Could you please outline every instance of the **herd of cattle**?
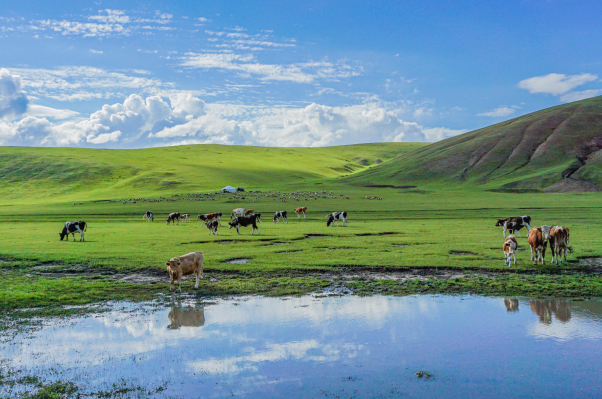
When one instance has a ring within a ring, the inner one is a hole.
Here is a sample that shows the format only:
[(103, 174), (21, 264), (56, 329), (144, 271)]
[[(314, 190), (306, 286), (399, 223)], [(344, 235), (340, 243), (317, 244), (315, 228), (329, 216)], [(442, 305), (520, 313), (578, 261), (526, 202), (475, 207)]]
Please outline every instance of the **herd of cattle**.
[[(516, 266), (516, 254), (518, 247), (518, 242), (515, 233), (522, 238), (519, 231), (525, 226), (528, 230), (528, 241), (531, 251), (531, 258), (535, 266), (538, 261), (545, 265), (545, 254), (549, 242), (552, 255), (552, 263), (559, 264), (561, 256), (564, 256), (564, 262), (567, 263), (567, 251), (572, 252), (572, 248), (569, 245), (569, 229), (565, 227), (545, 225), (531, 228), (531, 216), (521, 216), (498, 220), (495, 226), (502, 227), (505, 240), (502, 248), (504, 253), (505, 259), (504, 265), (512, 266), (512, 260)], [(199, 280), (203, 275), (203, 269), (204, 253), (199, 251), (172, 258), (166, 264), (171, 281), (170, 287), (171, 291), (176, 281), (180, 290), (182, 276), (195, 274), (196, 278), (195, 289), (198, 288)], [(241, 227), (252, 226), (252, 236), (256, 229), (259, 235), (257, 223), (261, 223), (261, 213), (255, 213), (253, 209), (236, 208), (231, 212), (229, 225), (229, 229), (236, 228), (239, 235)], [(82, 221), (66, 222), (61, 233), (59, 233), (61, 241), (71, 233), (75, 242), (75, 233), (80, 233), (80, 241), (84, 241), (84, 233), (87, 229), (86, 223)], [(209, 234), (217, 234), (217, 230), (220, 225), (223, 213), (215, 213), (199, 214), (196, 220), (201, 220), (209, 230)], [(332, 226), (340, 221), (345, 225), (347, 217), (347, 212), (334, 212), (326, 216), (327, 220), (327, 226)], [(166, 220), (167, 224), (177, 224), (181, 221), (190, 223), (190, 214), (182, 214), (174, 212), (169, 214)], [(287, 211), (276, 211), (273, 217), (273, 222), (288, 222)], [(306, 217), (307, 207), (299, 207), (295, 209), (298, 219)], [(149, 222), (155, 221), (152, 211), (147, 211), (142, 217)]]
[[(562, 226), (558, 226), (544, 225), (540, 227), (530, 227), (531, 217), (527, 216), (520, 216), (497, 220), (496, 227), (503, 227), (503, 235), (505, 239), (503, 246), (503, 250), (505, 257), (505, 265), (511, 266), (513, 260), (516, 266), (516, 254), (518, 246), (518, 242), (513, 233), (517, 233), (521, 238), (520, 231), (525, 226), (528, 230), (528, 241), (531, 251), (531, 259), (535, 266), (539, 260), (545, 266), (545, 254), (549, 242), (552, 258), (551, 263), (559, 264), (561, 255), (564, 255), (564, 263), (567, 264), (567, 251), (572, 252), (572, 248), (569, 245), (569, 229)], [(506, 232), (511, 233), (506, 238)]]

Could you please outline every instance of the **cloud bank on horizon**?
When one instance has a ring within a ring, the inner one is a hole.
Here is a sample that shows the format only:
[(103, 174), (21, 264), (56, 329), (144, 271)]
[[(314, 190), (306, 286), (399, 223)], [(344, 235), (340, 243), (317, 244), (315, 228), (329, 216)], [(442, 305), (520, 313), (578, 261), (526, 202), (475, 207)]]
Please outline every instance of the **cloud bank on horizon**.
[[(507, 12), (522, 11), (524, 20), (515, 20), (512, 33), (503, 13), (484, 25), (480, 18), (493, 10), (487, 4), (472, 8), (468, 15), (459, 3), (445, 10), (408, 6), (380, 10), (364, 5), (325, 2), (319, 10), (300, 4), (267, 3), (260, 5), (239, 4), (184, 7), (160, 0), (135, 4), (129, 10), (105, 5), (70, 3), (70, 13), (43, 2), (33, 15), (26, 7), (0, 5), (0, 40), (6, 50), (0, 64), (0, 145), (130, 148), (185, 144), (210, 143), (273, 146), (323, 146), (388, 141), (436, 141), (563, 102), (571, 102), (602, 94), (597, 51), (588, 53), (589, 43), (571, 41), (583, 31), (601, 30), (590, 13), (601, 5), (586, 2), (590, 9), (552, 2), (564, 8), (564, 41), (553, 30), (529, 40), (537, 22), (554, 20), (546, 6), (511, 0)], [(555, 49), (570, 49), (570, 57), (553, 57), (546, 41), (554, 39)], [(501, 41), (491, 44), (493, 28), (509, 34)], [(526, 39), (543, 48), (523, 48)], [(435, 16), (448, 24), (433, 25)], [(432, 6), (447, 2), (431, 0)], [(480, 60), (467, 65), (466, 59)], [(496, 54), (485, 45), (496, 47)], [(397, 25), (403, 19), (408, 26)]]

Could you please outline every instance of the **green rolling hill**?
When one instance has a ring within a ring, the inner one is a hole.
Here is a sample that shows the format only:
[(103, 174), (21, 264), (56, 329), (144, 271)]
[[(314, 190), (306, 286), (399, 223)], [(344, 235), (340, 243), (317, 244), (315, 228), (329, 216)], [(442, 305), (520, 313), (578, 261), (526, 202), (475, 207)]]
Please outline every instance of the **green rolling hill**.
[(347, 182), (363, 185), (381, 184), (404, 185), (409, 184), (447, 186), (476, 186), (484, 189), (514, 192), (543, 191), (557, 192), (602, 191), (602, 104), (602, 97), (596, 97), (543, 110), (432, 144), (401, 155), (395, 160), (345, 179)]

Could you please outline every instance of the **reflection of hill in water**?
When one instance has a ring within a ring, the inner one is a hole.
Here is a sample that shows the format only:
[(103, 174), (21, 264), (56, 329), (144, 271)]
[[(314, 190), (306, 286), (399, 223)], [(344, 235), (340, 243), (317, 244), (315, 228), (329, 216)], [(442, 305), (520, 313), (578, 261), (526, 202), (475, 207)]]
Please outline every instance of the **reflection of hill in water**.
[(190, 307), (184, 308), (173, 306), (168, 316), (170, 324), (167, 328), (174, 329), (178, 329), (181, 327), (199, 327), (204, 325), (205, 321), (203, 308), (194, 308)]

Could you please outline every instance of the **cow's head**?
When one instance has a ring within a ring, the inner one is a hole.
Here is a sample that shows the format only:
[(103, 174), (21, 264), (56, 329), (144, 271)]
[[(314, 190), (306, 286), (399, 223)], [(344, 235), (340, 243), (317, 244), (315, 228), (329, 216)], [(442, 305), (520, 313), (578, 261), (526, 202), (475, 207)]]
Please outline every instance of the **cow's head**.
[(334, 221), (334, 216), (330, 215), (328, 216), (327, 227), (329, 227)]
[(261, 224), (261, 214), (259, 213), (255, 213), (254, 216), (257, 219), (255, 220)]
[(495, 226), (498, 227), (503, 226), (505, 222), (505, 220), (503, 219), (499, 220), (498, 220)]
[(237, 226), (238, 220), (236, 219), (233, 221), (228, 223), (229, 227), (229, 229), (230, 229)]
[(63, 232), (59, 233), (60, 239), (62, 242), (63, 240), (65, 237), (66, 236), (68, 236), (68, 232), (67, 234), (63, 229)]
[(166, 261), (167, 271), (169, 275), (170, 275), (172, 279), (177, 279), (181, 264), (181, 263), (178, 257), (167, 262)]

